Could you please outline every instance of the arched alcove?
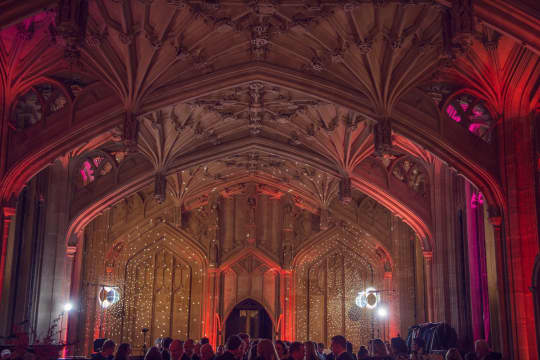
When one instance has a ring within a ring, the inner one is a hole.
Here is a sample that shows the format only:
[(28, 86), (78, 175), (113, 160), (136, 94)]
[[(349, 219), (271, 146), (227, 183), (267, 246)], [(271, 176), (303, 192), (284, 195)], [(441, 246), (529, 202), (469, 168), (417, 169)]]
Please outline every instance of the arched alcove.
[[(117, 342), (129, 342), (136, 353), (140, 353), (144, 343), (159, 337), (170, 337), (182, 339), (201, 337), (203, 322), (203, 306), (204, 272), (207, 267), (205, 257), (193, 243), (189, 236), (165, 223), (154, 223), (153, 219), (142, 219), (139, 214), (143, 211), (142, 205), (138, 208), (133, 208), (131, 216), (140, 220), (136, 226), (113, 227), (114, 232), (108, 230), (111, 219), (115, 219), (115, 213), (108, 213), (94, 219), (86, 231), (86, 249), (83, 261), (83, 290), (81, 296), (81, 311), (83, 315), (82, 340), (79, 345), (84, 352), (89, 351), (93, 339), (100, 337), (110, 338)], [(99, 291), (104, 287), (114, 288), (119, 295), (119, 301), (109, 306), (104, 306), (99, 298)], [(148, 329), (147, 334), (143, 333), (142, 329)]]
[(225, 339), (232, 335), (240, 333), (245, 333), (249, 334), (251, 338), (262, 338), (273, 339), (274, 328), (272, 320), (263, 305), (252, 299), (248, 298), (238, 303), (229, 314), (225, 323)]

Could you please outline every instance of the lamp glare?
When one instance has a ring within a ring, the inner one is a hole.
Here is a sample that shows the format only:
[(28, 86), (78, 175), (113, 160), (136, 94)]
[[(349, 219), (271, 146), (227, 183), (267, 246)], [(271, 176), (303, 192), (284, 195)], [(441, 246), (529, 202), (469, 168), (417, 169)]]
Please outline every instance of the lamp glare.
[(64, 304), (64, 311), (67, 312), (71, 311), (73, 308), (73, 307), (72, 303), (68, 302), (69, 303)]

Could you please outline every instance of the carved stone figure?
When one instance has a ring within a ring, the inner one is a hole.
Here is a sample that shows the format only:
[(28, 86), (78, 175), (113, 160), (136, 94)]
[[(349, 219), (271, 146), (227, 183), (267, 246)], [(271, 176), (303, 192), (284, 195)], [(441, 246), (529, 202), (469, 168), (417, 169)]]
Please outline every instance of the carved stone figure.
[(165, 175), (161, 173), (159, 173), (155, 175), (155, 177), (154, 198), (155, 198), (157, 202), (161, 204), (162, 203), (164, 202), (166, 198), (167, 180)]
[(295, 210), (295, 206), (289, 201), (287, 201), (284, 207), (283, 228), (285, 230), (293, 231), (295, 220), (299, 213)]
[(380, 118), (378, 122), (374, 127), (374, 136), (375, 154), (380, 157), (386, 157), (392, 154), (392, 137), (391, 122), (389, 116), (385, 116)]
[(194, 238), (200, 241), (204, 240), (205, 231), (204, 220), (206, 217), (206, 212), (203, 208), (199, 208), (199, 209), (191, 211), (188, 222), (188, 231), (193, 234)]
[(133, 113), (129, 112), (126, 112), (124, 122), (124, 133), (123, 138), (124, 146), (126, 147), (126, 151), (131, 153), (136, 151), (137, 138), (138, 132), (138, 121)]
[(211, 243), (209, 249), (209, 256), (210, 264), (216, 264), (218, 263), (219, 255), (219, 245), (217, 240), (215, 239), (210, 241), (212, 242)]
[(207, 207), (209, 208), (208, 212), (208, 217), (206, 222), (208, 239), (210, 242), (214, 242), (218, 240), (217, 236), (219, 229), (219, 203), (215, 202)]
[(297, 244), (305, 240), (311, 235), (312, 231), (311, 217), (311, 213), (307, 211), (301, 211), (296, 218), (295, 229), (295, 239)]
[(323, 230), (327, 230), (329, 227), (329, 213), (328, 208), (324, 207), (323, 206), (320, 210), (320, 229)]
[(248, 208), (249, 206), (248, 213), (248, 224), (251, 225), (255, 225), (256, 223), (256, 199), (253, 197), (249, 197), (248, 200)]
[(294, 256), (293, 253), (293, 248), (292, 244), (289, 241), (285, 241), (282, 248), (283, 262), (283, 266), (285, 267), (289, 266), (292, 262)]
[(219, 228), (219, 205), (216, 200), (216, 202), (213, 203), (210, 208), (210, 220), (212, 225), (217, 229)]
[(351, 180), (349, 177), (345, 177), (340, 180), (339, 187), (339, 199), (345, 204), (349, 204), (352, 199), (352, 191)]

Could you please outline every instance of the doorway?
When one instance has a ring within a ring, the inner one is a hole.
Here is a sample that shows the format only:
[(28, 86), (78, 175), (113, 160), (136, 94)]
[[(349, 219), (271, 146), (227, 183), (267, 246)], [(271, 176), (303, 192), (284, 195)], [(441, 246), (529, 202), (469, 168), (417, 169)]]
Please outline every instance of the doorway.
[(232, 335), (240, 333), (245, 333), (249, 334), (251, 338), (262, 338), (273, 339), (272, 335), (274, 331), (273, 327), (273, 323), (264, 307), (257, 301), (250, 299), (246, 299), (235, 306), (227, 318), (225, 326), (225, 339)]

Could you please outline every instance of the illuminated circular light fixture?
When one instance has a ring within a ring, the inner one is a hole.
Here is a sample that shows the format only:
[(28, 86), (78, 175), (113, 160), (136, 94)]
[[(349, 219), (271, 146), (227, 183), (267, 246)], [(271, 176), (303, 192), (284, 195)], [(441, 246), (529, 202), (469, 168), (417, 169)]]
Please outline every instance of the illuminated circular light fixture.
[(73, 308), (73, 307), (72, 303), (69, 302), (63, 305), (65, 306), (63, 308), (65, 312), (68, 312), (72, 310)]
[(380, 300), (380, 294), (374, 287), (370, 287), (365, 290), (359, 293), (355, 300), (356, 305), (362, 308), (374, 309), (379, 304)]
[(102, 287), (99, 292), (98, 296), (98, 300), (102, 308), (106, 308), (105, 309), (109, 307), (115, 303), (120, 299), (120, 295), (117, 289), (118, 288), (110, 287)]

